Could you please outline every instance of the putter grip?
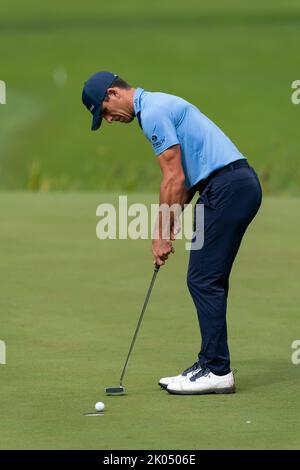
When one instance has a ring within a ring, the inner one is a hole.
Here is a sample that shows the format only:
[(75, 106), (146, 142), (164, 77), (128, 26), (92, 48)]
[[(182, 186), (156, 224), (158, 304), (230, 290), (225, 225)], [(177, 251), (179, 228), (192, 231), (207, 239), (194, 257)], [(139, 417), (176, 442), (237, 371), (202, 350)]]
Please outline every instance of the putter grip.
[(155, 266), (154, 271), (157, 272), (159, 271), (160, 267), (158, 264), (155, 264)]

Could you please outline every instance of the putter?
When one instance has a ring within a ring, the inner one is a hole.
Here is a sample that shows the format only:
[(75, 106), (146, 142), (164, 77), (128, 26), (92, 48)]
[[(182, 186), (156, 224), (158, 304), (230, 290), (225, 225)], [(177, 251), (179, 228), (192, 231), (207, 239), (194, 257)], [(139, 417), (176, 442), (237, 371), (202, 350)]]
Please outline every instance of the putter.
[(120, 385), (117, 387), (109, 387), (105, 389), (105, 392), (110, 395), (117, 395), (125, 393), (126, 389), (123, 385), (123, 380), (125, 373), (128, 361), (134, 346), (139, 329), (146, 309), (151, 292), (158, 272), (161, 267), (155, 263), (154, 272), (152, 278), (146, 297), (135, 332), (132, 340), (126, 360), (121, 374), (120, 381)]

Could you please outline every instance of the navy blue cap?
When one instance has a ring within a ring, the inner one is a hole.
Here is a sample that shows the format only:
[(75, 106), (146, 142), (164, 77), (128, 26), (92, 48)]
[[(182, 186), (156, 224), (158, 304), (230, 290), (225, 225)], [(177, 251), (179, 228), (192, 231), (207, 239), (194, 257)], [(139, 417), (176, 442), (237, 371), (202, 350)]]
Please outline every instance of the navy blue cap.
[(102, 120), (102, 103), (105, 97), (107, 90), (118, 76), (114, 73), (102, 71), (97, 73), (93, 75), (85, 82), (82, 94), (82, 101), (86, 108), (93, 114), (92, 125), (91, 130), (96, 130), (100, 128)]

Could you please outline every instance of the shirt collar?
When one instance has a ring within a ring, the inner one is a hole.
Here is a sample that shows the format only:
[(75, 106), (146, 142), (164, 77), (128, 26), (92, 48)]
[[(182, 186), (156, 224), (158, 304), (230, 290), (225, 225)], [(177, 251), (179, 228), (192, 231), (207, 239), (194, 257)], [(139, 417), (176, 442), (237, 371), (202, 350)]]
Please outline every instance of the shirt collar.
[(139, 112), (140, 114), (141, 108), (141, 96), (144, 91), (144, 89), (142, 88), (137, 88), (135, 91), (133, 100), (134, 106), (134, 110), (136, 117)]

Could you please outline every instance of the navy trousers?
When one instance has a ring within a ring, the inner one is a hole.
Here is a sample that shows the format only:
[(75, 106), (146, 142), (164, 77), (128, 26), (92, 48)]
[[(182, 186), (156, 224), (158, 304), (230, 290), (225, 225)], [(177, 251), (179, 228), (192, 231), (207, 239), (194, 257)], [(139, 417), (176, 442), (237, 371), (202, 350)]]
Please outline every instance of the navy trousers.
[[(200, 196), (195, 205), (204, 204), (204, 242), (201, 249), (191, 250), (190, 255), (187, 279), (188, 287), (197, 311), (202, 340), (201, 349), (198, 356), (201, 364), (210, 369), (215, 375), (224, 375), (230, 372), (230, 358), (227, 340), (227, 334), (226, 313), (230, 271), (245, 232), (249, 224), (255, 216), (261, 204), (262, 192), (258, 177), (253, 168), (244, 160), (238, 160), (215, 174), (202, 184), (199, 189)], [(197, 225), (197, 220), (193, 222)]]

